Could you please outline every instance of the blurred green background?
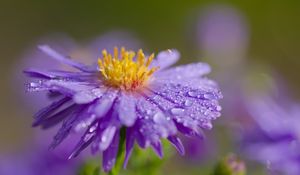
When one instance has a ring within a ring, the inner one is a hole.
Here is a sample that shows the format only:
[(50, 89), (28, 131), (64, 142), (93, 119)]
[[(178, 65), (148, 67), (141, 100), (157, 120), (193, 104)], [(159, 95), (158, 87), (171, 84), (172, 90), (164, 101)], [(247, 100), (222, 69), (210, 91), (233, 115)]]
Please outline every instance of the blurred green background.
[(197, 55), (198, 49), (193, 40), (197, 20), (202, 9), (211, 4), (225, 4), (237, 9), (245, 16), (249, 26), (250, 40), (247, 58), (268, 65), (282, 74), (295, 94), (299, 97), (300, 93), (300, 83), (299, 79), (300, 61), (300, 1), (295, 0), (279, 1), (281, 0), (265, 1), (256, 0), (248, 1), (228, 1), (194, 0), (184, 1), (180, 0), (166, 1), (155, 0), (147, 1), (130, 0), (124, 1), (113, 0), (109, 1), (92, 0), (82, 1), (76, 0), (70, 1), (42, 0), (0, 0), (0, 17), (1, 21), (0, 34), (1, 79), (0, 104), (1, 108), (0, 113), (0, 150), (5, 151), (20, 147), (22, 142), (29, 139), (28, 134), (32, 132), (30, 125), (31, 121), (30, 114), (24, 113), (16, 103), (17, 99), (12, 98), (15, 88), (12, 84), (12, 72), (19, 72), (21, 77), (21, 70), (12, 70), (26, 49), (34, 42), (50, 34), (57, 33), (65, 33), (79, 42), (87, 40), (113, 30), (124, 30), (132, 33), (145, 44), (147, 50), (157, 52), (169, 48), (176, 48), (182, 53), (183, 63), (200, 60)]

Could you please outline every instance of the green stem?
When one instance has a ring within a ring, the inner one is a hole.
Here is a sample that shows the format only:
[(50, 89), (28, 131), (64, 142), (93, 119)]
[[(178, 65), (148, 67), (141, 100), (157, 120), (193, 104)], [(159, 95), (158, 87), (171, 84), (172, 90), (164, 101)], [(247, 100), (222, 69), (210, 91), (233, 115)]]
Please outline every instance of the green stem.
[(125, 156), (125, 142), (126, 134), (126, 130), (123, 126), (123, 128), (121, 128), (120, 133), (120, 139), (118, 151), (115, 165), (112, 170), (107, 174), (109, 175), (118, 175), (121, 169), (123, 160), (124, 160)]

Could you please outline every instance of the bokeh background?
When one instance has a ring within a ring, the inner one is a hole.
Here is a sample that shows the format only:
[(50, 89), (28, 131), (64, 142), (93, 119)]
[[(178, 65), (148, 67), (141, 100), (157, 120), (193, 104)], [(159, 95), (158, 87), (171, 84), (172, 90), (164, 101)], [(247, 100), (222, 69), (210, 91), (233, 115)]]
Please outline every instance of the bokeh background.
[[(0, 0), (0, 17), (1, 21), (0, 34), (0, 74), (1, 78), (0, 103), (0, 153), (13, 151), (22, 148), (24, 143), (32, 141), (32, 135), (36, 130), (31, 128), (32, 117), (31, 110), (26, 110), (25, 105), (16, 92), (23, 85), (15, 83), (15, 76), (23, 76), (18, 67), (26, 51), (35, 47), (38, 41), (42, 38), (57, 34), (63, 34), (69, 36), (79, 43), (83, 43), (101, 35), (114, 31), (126, 31), (143, 43), (144, 49), (148, 51), (157, 53), (158, 51), (170, 48), (176, 48), (181, 52), (182, 58), (178, 64), (205, 60), (201, 51), (205, 50), (197, 40), (199, 22), (210, 7), (215, 6), (222, 6), (234, 9), (241, 17), (246, 27), (247, 42), (244, 56), (247, 62), (253, 62), (276, 72), (282, 77), (296, 98), (300, 98), (300, 83), (299, 79), (300, 71), (300, 18), (300, 1), (295, 0), (279, 1), (262, 1), (258, 0), (246, 1), (226, 1), (194, 0), (182, 1), (178, 0), (168, 1), (153, 0), (149, 1), (140, 1), (136, 0), (118, 1), (114, 0), (110, 1), (93, 0), (83, 1), (75, 0), (71, 1), (39, 0)], [(217, 65), (225, 61), (220, 58)], [(172, 167), (175, 163), (166, 164)], [(32, 100), (28, 97), (28, 103)]]

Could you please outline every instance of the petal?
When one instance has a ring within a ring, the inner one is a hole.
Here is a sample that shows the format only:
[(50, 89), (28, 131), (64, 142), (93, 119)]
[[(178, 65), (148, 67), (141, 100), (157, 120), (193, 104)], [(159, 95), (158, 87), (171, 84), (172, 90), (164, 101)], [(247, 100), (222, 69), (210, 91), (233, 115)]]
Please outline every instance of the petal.
[(70, 105), (60, 110), (54, 114), (34, 121), (34, 123), (32, 125), (33, 127), (41, 125), (43, 129), (46, 129), (51, 127), (62, 121), (64, 119), (73, 113), (79, 106), (78, 106), (74, 104), (70, 104)]
[(37, 120), (42, 120), (52, 114), (59, 108), (70, 100), (70, 98), (68, 97), (64, 97), (54, 102), (50, 105), (42, 109), (35, 114), (34, 117), (37, 123), (39, 121)]
[(160, 69), (158, 70), (161, 70), (167, 68), (172, 65), (176, 63), (179, 59), (180, 58), (180, 54), (177, 50), (173, 49), (172, 50), (168, 49), (170, 50), (163, 51), (159, 53), (158, 54), (156, 58), (151, 66), (152, 67), (158, 66)]
[(102, 133), (100, 139), (101, 137), (99, 144), (99, 149), (102, 151), (106, 150), (112, 142), (114, 137), (117, 130), (118, 129), (114, 126), (110, 126), (106, 128)]
[(120, 98), (120, 100), (118, 110), (118, 115), (120, 122), (124, 125), (128, 127), (132, 126), (136, 120), (137, 116), (136, 117), (135, 104), (136, 103), (135, 98), (129, 95), (122, 93), (122, 95)]
[(44, 78), (48, 79), (56, 77), (52, 75), (47, 71), (43, 70), (30, 69), (26, 69), (28, 70), (25, 70), (22, 72), (31, 77), (38, 78)]
[(126, 133), (126, 150), (125, 157), (123, 165), (123, 166), (125, 169), (127, 165), (133, 149), (134, 145), (134, 138), (135, 140), (134, 131), (133, 132), (134, 128), (127, 128)]
[(175, 80), (190, 78), (196, 77), (200, 77), (206, 74), (210, 73), (211, 69), (209, 65), (205, 63), (192, 63), (194, 64), (182, 65), (184, 66), (179, 66), (158, 72), (156, 76), (160, 79), (177, 79)]
[(183, 145), (181, 141), (178, 137), (174, 136), (169, 136), (168, 139), (177, 150), (181, 155), (184, 155), (185, 154), (185, 150)]
[(113, 138), (113, 140), (111, 144), (103, 153), (103, 155), (102, 166), (105, 172), (106, 172), (110, 171), (115, 164), (116, 160), (117, 152), (118, 154), (119, 142), (120, 137), (119, 135), (119, 131), (117, 131)]
[(81, 138), (79, 142), (75, 147), (68, 159), (71, 159), (78, 156), (81, 151), (83, 150), (93, 142), (96, 136), (98, 129), (98, 122), (97, 120), (93, 122), (86, 131), (85, 133)]
[(62, 126), (54, 137), (54, 138), (50, 146), (50, 148), (54, 149), (54, 148), (62, 142), (69, 134), (76, 120), (85, 110), (84, 111), (85, 107), (83, 105), (80, 109), (79, 107), (78, 109), (73, 115), (69, 117), (63, 122)]
[(72, 95), (72, 96), (77, 93), (84, 91), (89, 91), (97, 87), (96, 86), (96, 85), (84, 83), (85, 82), (73, 81), (63, 80), (59, 80), (51, 79), (53, 80), (42, 81), (41, 83), (43, 87), (48, 88), (48, 90), (57, 91), (64, 94), (68, 95)]
[(160, 103), (164, 102), (166, 104), (169, 102), (173, 103), (176, 107), (172, 107), (172, 105), (166, 105), (164, 107), (171, 107), (168, 109), (164, 108), (164, 110), (168, 110), (171, 115), (173, 120), (185, 126), (193, 129), (193, 130), (199, 126), (206, 129), (210, 129), (212, 127), (211, 120), (213, 120), (220, 116), (220, 111), (221, 109), (218, 103), (218, 101), (221, 97), (216, 89), (212, 89), (212, 91), (207, 91), (199, 89), (196, 89), (178, 84), (163, 84), (161, 85), (157, 85), (155, 89), (151, 89), (155, 94), (161, 96)]
[(97, 71), (96, 67), (89, 67), (81, 63), (75, 61), (67, 57), (62, 55), (47, 45), (41, 45), (37, 47), (45, 53), (55, 59), (63, 63), (78, 69), (84, 72), (93, 72)]
[(147, 147), (149, 141), (154, 143), (158, 141), (160, 137), (166, 138), (170, 135), (174, 135), (177, 131), (176, 127), (174, 123), (168, 115), (168, 114), (163, 111), (155, 104), (150, 101), (150, 98), (144, 97), (146, 98), (140, 98), (137, 102), (137, 112), (139, 120), (137, 124), (138, 129), (143, 137), (145, 137), (146, 145)]
[(155, 153), (161, 158), (163, 157), (163, 151), (162, 146), (160, 141), (153, 143), (151, 143), (151, 145)]
[(112, 107), (118, 94), (118, 90), (108, 90), (103, 96), (103, 97), (99, 99), (96, 105), (95, 104), (94, 112), (98, 118), (104, 117), (109, 111)]
[(84, 104), (89, 103), (93, 101), (98, 98), (102, 97), (104, 94), (106, 90), (103, 88), (92, 88), (94, 89), (89, 89), (82, 91), (79, 92), (74, 95), (73, 98), (74, 102), (78, 104)]

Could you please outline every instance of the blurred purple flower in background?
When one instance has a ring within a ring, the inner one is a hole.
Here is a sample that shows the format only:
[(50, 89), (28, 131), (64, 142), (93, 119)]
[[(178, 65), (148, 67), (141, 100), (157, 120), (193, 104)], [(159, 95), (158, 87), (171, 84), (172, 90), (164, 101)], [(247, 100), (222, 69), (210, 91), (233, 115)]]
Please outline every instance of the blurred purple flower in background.
[(237, 66), (244, 64), (246, 53), (247, 55), (248, 41), (249, 36), (247, 24), (242, 14), (233, 7), (225, 5), (212, 5), (205, 8), (201, 11), (199, 20), (197, 28), (197, 40), (201, 53), (204, 57), (208, 59), (220, 69), (229, 69), (233, 67), (238, 68)]
[(225, 114), (232, 111), (236, 109), (241, 100), (239, 94), (243, 94), (241, 89), (243, 77), (247, 68), (247, 64), (246, 59), (247, 55), (249, 35), (247, 21), (244, 17), (243, 14), (233, 7), (228, 5), (222, 5), (210, 5), (203, 9), (200, 14), (197, 27), (196, 41), (201, 55), (205, 59), (214, 67), (214, 71), (212, 75), (219, 83), (225, 98), (221, 103)]
[[(238, 122), (233, 120), (232, 114), (239, 113), (240, 108), (239, 107), (242, 100), (242, 79), (245, 73), (249, 34), (248, 29), (247, 22), (242, 13), (241, 13), (232, 6), (228, 5), (215, 4), (213, 5), (209, 5), (201, 9), (197, 22), (195, 42), (198, 46), (199, 54), (208, 62), (213, 66), (215, 71), (212, 73), (212, 77), (216, 78), (221, 88), (224, 98), (221, 102), (224, 116), (222, 125), (225, 127), (215, 132), (224, 132), (224, 128), (227, 129)], [(213, 140), (218, 134), (213, 132), (212, 135), (207, 139), (203, 141), (207, 143), (199, 143), (199, 141), (192, 142), (188, 141), (186, 143), (190, 149), (190, 157), (194, 160), (207, 160), (211, 158), (215, 158), (219, 151), (223, 149), (224, 145), (219, 145)]]
[(257, 160), (266, 165), (271, 173), (279, 172), (291, 175), (296, 175), (300, 174), (300, 145), (299, 140), (300, 132), (299, 128), (300, 116), (300, 105), (293, 102), (280, 94), (276, 96), (268, 94), (262, 95), (258, 96), (253, 96), (246, 99), (245, 104), (247, 115), (251, 117), (253, 121), (251, 125), (243, 126), (242, 138), (242, 148), (248, 157), (254, 160)]
[(62, 154), (66, 154), (64, 151), (60, 150), (56, 152), (50, 151), (46, 147), (42, 147), (37, 144), (31, 144), (31, 145), (18, 151), (19, 152), (0, 154), (0, 174), (3, 175), (54, 175), (52, 174), (59, 175), (75, 175), (80, 166), (82, 159), (67, 160)]
[(178, 150), (183, 155), (184, 149), (179, 138), (176, 136), (178, 131), (188, 136), (195, 136), (202, 137), (200, 129), (212, 129), (211, 121), (220, 116), (220, 108), (218, 101), (222, 96), (215, 82), (202, 76), (210, 72), (210, 66), (204, 63), (198, 63), (172, 68), (167, 68), (179, 60), (179, 53), (175, 50), (161, 51), (152, 63), (153, 54), (147, 58), (140, 49), (137, 53), (131, 51), (127, 51), (123, 48), (119, 51), (116, 47), (111, 55), (106, 50), (102, 51), (103, 58), (98, 60), (98, 65), (87, 66), (62, 55), (48, 46), (44, 45), (39, 47), (41, 51), (57, 60), (77, 69), (74, 73), (69, 71), (25, 70), (26, 74), (39, 80), (29, 83), (29, 91), (47, 91), (51, 93), (58, 93), (59, 99), (47, 107), (39, 111), (35, 116), (34, 126), (40, 126), (45, 129), (63, 122), (51, 145), (52, 149), (60, 144), (69, 134), (72, 130), (78, 132), (85, 131), (82, 137), (69, 158), (75, 157), (90, 144), (94, 154), (98, 151), (103, 152), (103, 168), (105, 172), (111, 170), (115, 163), (117, 154), (122, 137), (121, 127), (126, 127), (126, 155), (124, 165), (126, 165), (131, 153), (135, 139), (141, 148), (151, 146), (159, 157), (163, 156), (160, 138), (167, 138)]

